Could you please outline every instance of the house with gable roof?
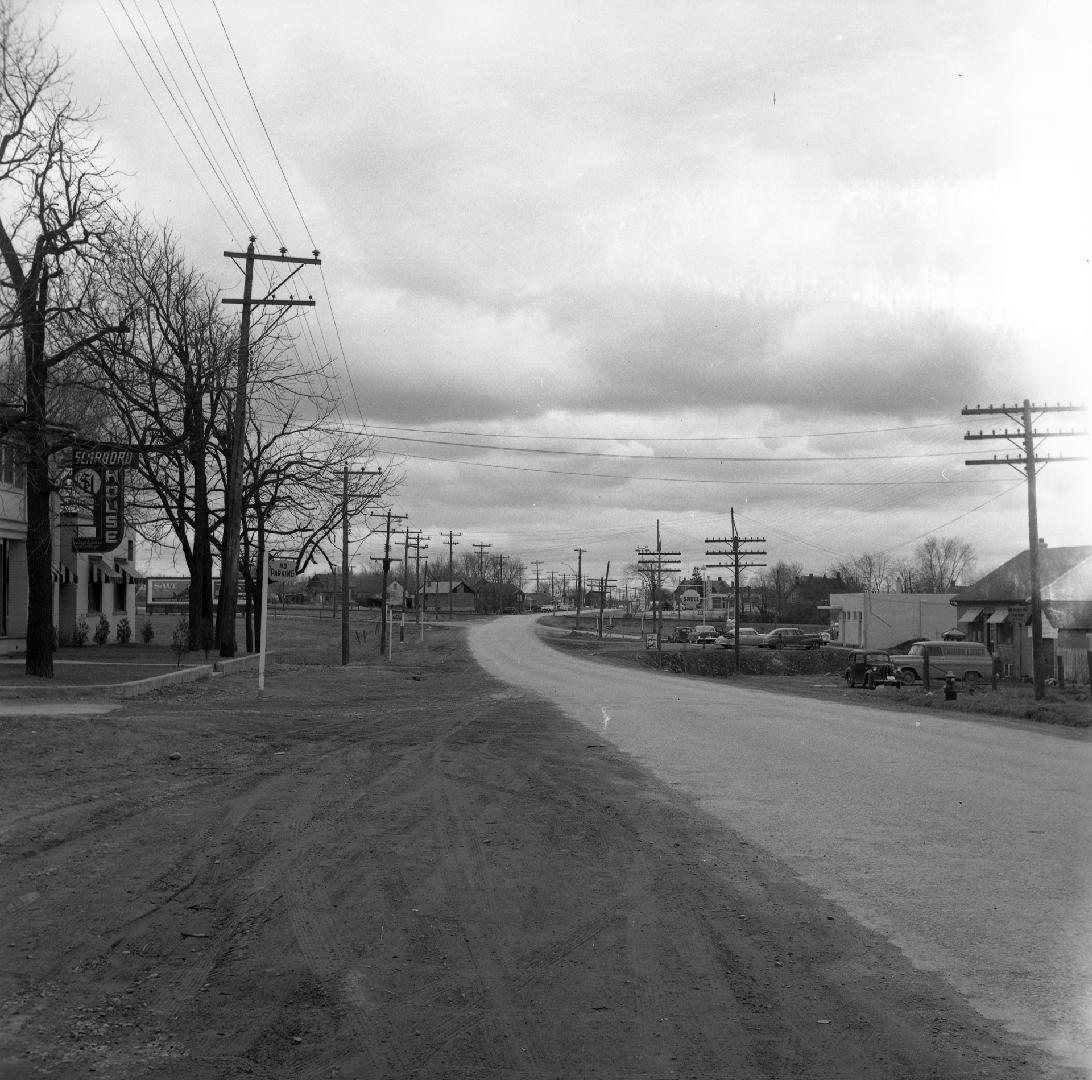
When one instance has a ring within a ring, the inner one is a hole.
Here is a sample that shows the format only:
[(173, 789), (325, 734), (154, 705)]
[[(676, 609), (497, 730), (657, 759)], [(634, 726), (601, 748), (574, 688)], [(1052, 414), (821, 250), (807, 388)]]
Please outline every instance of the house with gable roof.
[[(1026, 549), (974, 583), (952, 600), (957, 610), (956, 623), (970, 640), (984, 642), (1001, 664), (1003, 674), (1024, 678), (1033, 674), (1030, 617), (1031, 593), (1030, 556)], [(1056, 672), (1059, 656), (1067, 679), (1089, 679), (1088, 653), (1092, 646), (1092, 545), (1051, 548), (1041, 541), (1039, 552), (1039, 574), (1042, 600), (1043, 638), (1051, 673)]]

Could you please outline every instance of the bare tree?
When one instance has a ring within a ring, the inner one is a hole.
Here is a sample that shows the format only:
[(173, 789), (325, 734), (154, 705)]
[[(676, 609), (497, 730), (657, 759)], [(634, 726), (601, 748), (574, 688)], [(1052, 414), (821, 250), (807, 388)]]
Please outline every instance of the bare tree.
[(103, 269), (102, 293), (112, 292), (115, 304), (134, 311), (129, 337), (123, 343), (106, 338), (93, 348), (98, 378), (105, 383), (117, 422), (128, 443), (139, 448), (142, 486), (131, 485), (129, 516), (144, 537), (155, 542), (172, 541), (182, 552), (189, 575), (189, 648), (205, 647), (211, 637), (214, 615), (212, 588), (215, 541), (222, 497), (217, 491), (218, 473), (210, 466), (229, 402), (229, 381), (235, 338), (222, 314), (217, 289), (187, 263), (176, 239), (166, 227), (155, 232), (133, 218), (118, 228), (113, 258)]
[(7, 0), (0, 0), (0, 256), (3, 260), (5, 305), (0, 315), (0, 332), (18, 335), (22, 363), (24, 404), (14, 420), (26, 453), (28, 606), (26, 674), (44, 677), (53, 676), (51, 454), (71, 439), (52, 422), (50, 374), (90, 345), (117, 331), (120, 325), (104, 325), (81, 334), (78, 329), (86, 297), (61, 281), (78, 263), (102, 258), (112, 217), (110, 202), (115, 195), (107, 173), (97, 161), (98, 148), (90, 134), (90, 114), (75, 107), (58, 55), (47, 46), (43, 32), (29, 32), (23, 25), (24, 12)]
[(849, 591), (876, 593), (890, 591), (893, 579), (894, 567), (888, 556), (883, 553), (862, 553), (839, 561), (829, 568), (828, 573), (842, 580)]
[(914, 582), (916, 591), (937, 593), (950, 592), (958, 585), (964, 582), (973, 572), (978, 559), (973, 545), (956, 537), (945, 537), (929, 536), (915, 548)]
[(775, 618), (779, 620), (783, 617), (783, 611), (790, 601), (804, 572), (801, 564), (779, 560), (763, 575), (765, 579), (774, 602), (774, 610)]

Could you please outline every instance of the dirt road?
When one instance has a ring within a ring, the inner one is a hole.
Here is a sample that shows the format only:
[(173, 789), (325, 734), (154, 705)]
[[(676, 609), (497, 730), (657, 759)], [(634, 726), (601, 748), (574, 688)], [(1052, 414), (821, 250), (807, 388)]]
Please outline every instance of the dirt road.
[(329, 669), (274, 666), (260, 700), (249, 678), (222, 679), (123, 706), (106, 716), (0, 717), (1, 1077), (235, 1078), (569, 1078), (1060, 1077), (1065, 1074), (976, 1014), (944, 982), (912, 970), (895, 950), (838, 912), (763, 852), (730, 833), (636, 765), (542, 703), (493, 681), (470, 661), (457, 631), (438, 632), (393, 663)]

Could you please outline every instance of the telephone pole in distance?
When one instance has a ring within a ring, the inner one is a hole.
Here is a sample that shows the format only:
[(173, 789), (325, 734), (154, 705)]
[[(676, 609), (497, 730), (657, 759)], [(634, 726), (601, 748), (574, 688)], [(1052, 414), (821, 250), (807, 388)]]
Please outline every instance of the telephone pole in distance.
[(724, 563), (710, 563), (705, 565), (710, 568), (731, 568), (733, 572), (733, 618), (735, 630), (733, 648), (735, 673), (739, 673), (741, 665), (739, 633), (740, 607), (739, 575), (742, 569), (765, 566), (764, 562), (743, 561), (767, 554), (764, 550), (755, 550), (751, 545), (765, 543), (765, 537), (740, 537), (737, 532), (734, 517), (734, 508), (730, 508), (732, 535), (728, 538), (706, 538), (706, 544), (729, 544), (729, 550), (706, 550), (707, 555), (726, 557), (731, 561)]

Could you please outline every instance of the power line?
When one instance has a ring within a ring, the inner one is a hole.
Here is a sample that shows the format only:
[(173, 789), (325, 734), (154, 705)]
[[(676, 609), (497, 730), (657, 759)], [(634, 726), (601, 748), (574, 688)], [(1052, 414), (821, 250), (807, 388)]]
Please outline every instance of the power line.
[(197, 72), (164, 8), (162, 0), (157, 0), (162, 17), (207, 107), (212, 118), (237, 166), (280, 246), (284, 246), (281, 232), (273, 220), (270, 210), (258, 188), (256, 178), (247, 164), (241, 147), (231, 130), (229, 121), (219, 101), (173, 1), (169, 0), (173, 12), (202, 78), (198, 78)]
[[(149, 35), (162, 63), (158, 64), (147, 42), (124, 4), (124, 0), (117, 0), (149, 61), (159, 78), (167, 94), (202, 155), (249, 233), (253, 231), (241, 203), (230, 185), (211, 148), (199, 133), (200, 125), (185, 99), (177, 80), (156, 41), (145, 16), (138, 5), (134, 6)], [(167, 74), (174, 84), (177, 94), (168, 81)]]
[(309, 240), (313, 248), (317, 247), (286, 173), (280, 158), (241, 64), (218, 6), (216, 0), (212, 0), (212, 6), (220, 23), (226, 41), (231, 52), (269, 146)]
[[(208, 189), (155, 97), (109, 15), (100, 2), (99, 6), (119, 45), (156, 111), (187, 165), (231, 238), (237, 242), (237, 235)], [(249, 232), (245, 219), (241, 217), (244, 227)]]
[(561, 456), (593, 457), (631, 460), (700, 462), (707, 461), (741, 463), (790, 463), (919, 460), (954, 457), (950, 451), (908, 454), (882, 455), (873, 454), (855, 455), (775, 456), (690, 455), (657, 455), (653, 458), (646, 455), (596, 451), (513, 446), (498, 447), (487, 444), (416, 438), (408, 436), (378, 435), (381, 440), (415, 443), (438, 446), (448, 446), (471, 449), (502, 450), (506, 452)]
[[(952, 423), (934, 423), (929, 424), (859, 429), (840, 431), (804, 433), (764, 433), (756, 435), (682, 436), (612, 435), (605, 436), (536, 434), (520, 436), (528, 439), (558, 441), (605, 442), (634, 442), (649, 443), (672, 442), (723, 442), (765, 440), (770, 438), (785, 439), (804, 439), (892, 433), (902, 431), (920, 431), (959, 427)], [(513, 438), (510, 434), (372, 424), (371, 430), (451, 435), (488, 439)]]
[[(727, 486), (733, 485), (767, 487), (828, 487), (869, 488), (886, 485), (899, 487), (922, 486), (946, 486), (950, 487), (992, 483), (988, 480), (877, 480), (873, 481), (843, 480), (818, 481), (726, 480), (722, 477), (707, 478), (662, 476), (656, 475), (643, 476), (630, 474), (606, 473), (578, 470), (549, 469), (540, 467), (508, 465), (498, 463), (439, 457), (405, 452), (399, 452), (400, 458), (474, 467), (540, 474), (635, 481)], [(652, 462), (659, 459), (632, 459)]]

